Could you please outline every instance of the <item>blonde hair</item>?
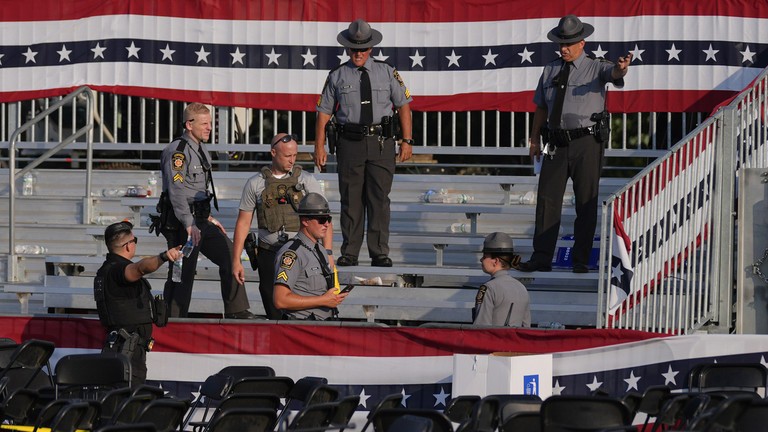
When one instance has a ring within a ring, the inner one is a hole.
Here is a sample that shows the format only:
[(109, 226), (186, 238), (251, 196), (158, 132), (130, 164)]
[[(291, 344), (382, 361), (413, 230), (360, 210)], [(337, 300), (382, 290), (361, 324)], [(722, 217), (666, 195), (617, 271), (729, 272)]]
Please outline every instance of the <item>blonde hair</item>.
[(201, 103), (195, 102), (190, 104), (185, 108), (184, 113), (184, 117), (185, 121), (193, 120), (196, 115), (203, 114), (210, 114), (210, 109), (205, 105)]

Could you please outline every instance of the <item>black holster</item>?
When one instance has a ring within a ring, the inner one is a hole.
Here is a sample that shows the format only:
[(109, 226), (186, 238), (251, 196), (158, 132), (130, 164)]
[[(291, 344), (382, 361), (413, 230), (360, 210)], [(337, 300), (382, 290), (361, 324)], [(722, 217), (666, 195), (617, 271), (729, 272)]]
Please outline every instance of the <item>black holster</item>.
[(191, 209), (192, 213), (196, 219), (208, 219), (211, 213), (211, 208), (210, 201), (214, 197), (210, 196), (206, 199), (192, 202)]
[(258, 239), (257, 235), (252, 232), (249, 232), (245, 239), (244, 244), (244, 249), (248, 255), (251, 267), (253, 271), (258, 271)]
[(326, 140), (328, 144), (329, 154), (335, 154), (335, 152), (338, 140), (338, 125), (333, 120), (329, 120), (325, 126)]
[(151, 223), (149, 231), (150, 233), (154, 231), (158, 237), (162, 231), (174, 231), (178, 229), (180, 225), (180, 221), (176, 218), (170, 198), (167, 192), (162, 192), (157, 205), (156, 206), (157, 215), (150, 215)]
[(590, 120), (595, 122), (594, 129), (594, 133), (595, 137), (598, 142), (603, 143), (608, 142), (610, 135), (610, 116), (607, 111), (603, 111), (599, 113), (593, 113), (590, 118)]
[(541, 127), (540, 131), (541, 139), (542, 144), (547, 144), (550, 142), (551, 138), (551, 133), (549, 128), (547, 124), (546, 124)]
[(162, 295), (156, 295), (153, 299), (153, 310), (154, 308), (153, 320), (154, 324), (158, 327), (163, 327), (167, 325), (168, 321), (168, 312), (166, 303)]
[(124, 354), (128, 359), (132, 358), (136, 349), (141, 348), (140, 342), (141, 338), (137, 333), (129, 333), (124, 329), (122, 328), (118, 330), (110, 332), (107, 337), (107, 340), (101, 352), (112, 352)]

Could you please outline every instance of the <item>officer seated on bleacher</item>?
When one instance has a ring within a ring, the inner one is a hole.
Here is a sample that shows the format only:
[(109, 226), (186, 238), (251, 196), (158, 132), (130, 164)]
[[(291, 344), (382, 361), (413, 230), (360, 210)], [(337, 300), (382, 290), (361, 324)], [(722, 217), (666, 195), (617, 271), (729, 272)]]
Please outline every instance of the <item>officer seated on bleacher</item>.
[(331, 221), (329, 204), (323, 196), (317, 193), (309, 193), (300, 201), (297, 212), (300, 218), (300, 229), (297, 235), (286, 243), (278, 252), (275, 265), (274, 298), (275, 308), (282, 310), (285, 319), (312, 320), (324, 320), (336, 318), (337, 313), (336, 307), (347, 297), (346, 293), (337, 294), (334, 288), (333, 273), (328, 263), (329, 252), (317, 241), (324, 238)]
[(514, 253), (513, 242), (512, 238), (503, 232), (495, 232), (488, 235), (485, 239), (482, 252), (481, 265), (484, 272), (493, 277), (479, 288), (476, 298), (476, 305), (473, 311), (473, 324), (478, 325), (524, 327), (530, 327), (531, 320), (529, 295), (524, 285), (509, 274), (509, 270), (519, 262), (520, 257)]

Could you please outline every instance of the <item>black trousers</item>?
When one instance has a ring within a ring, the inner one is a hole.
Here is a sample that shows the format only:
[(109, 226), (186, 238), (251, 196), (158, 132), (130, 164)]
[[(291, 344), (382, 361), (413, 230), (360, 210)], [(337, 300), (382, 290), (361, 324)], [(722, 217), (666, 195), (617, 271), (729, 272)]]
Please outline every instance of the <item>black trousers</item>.
[(276, 251), (270, 249), (258, 247), (258, 258), (259, 290), (267, 318), (271, 320), (277, 320), (282, 319), (282, 312), (275, 307), (274, 302), (274, 275), (276, 256)]
[[(168, 275), (164, 290), (164, 295), (171, 317), (186, 317), (188, 314), (196, 270), (198, 255), (202, 253), (219, 267), (219, 274), (221, 285), (221, 291), (225, 313), (235, 313), (243, 311), (249, 308), (249, 303), (244, 285), (239, 284), (234, 278), (232, 271), (232, 264), (233, 242), (217, 226), (205, 219), (196, 219), (195, 223), (201, 232), (201, 238), (198, 246), (194, 248), (189, 257), (184, 258), (182, 270), (182, 280), (179, 284), (172, 281), (172, 265), (169, 265)], [(186, 228), (181, 227), (175, 231), (163, 231), (169, 248), (185, 244), (187, 238)]]
[(367, 219), (367, 242), (369, 255), (373, 258), (380, 255), (389, 255), (390, 195), (396, 163), (395, 142), (390, 138), (381, 143), (378, 136), (369, 136), (360, 141), (349, 140), (342, 137), (337, 147), (339, 187), (341, 199), (341, 226), (343, 239), (341, 254), (357, 257), (361, 249), (365, 225)]
[(576, 218), (574, 225), (574, 246), (572, 250), (572, 264), (588, 264), (596, 228), (599, 184), (603, 161), (604, 148), (602, 144), (597, 142), (593, 135), (588, 135), (570, 142), (567, 147), (558, 147), (554, 159), (544, 155), (539, 181), (536, 210), (535, 231), (533, 245), (535, 249), (530, 261), (545, 263), (552, 261), (559, 234), (563, 199), (568, 178), (572, 178), (575, 197)]

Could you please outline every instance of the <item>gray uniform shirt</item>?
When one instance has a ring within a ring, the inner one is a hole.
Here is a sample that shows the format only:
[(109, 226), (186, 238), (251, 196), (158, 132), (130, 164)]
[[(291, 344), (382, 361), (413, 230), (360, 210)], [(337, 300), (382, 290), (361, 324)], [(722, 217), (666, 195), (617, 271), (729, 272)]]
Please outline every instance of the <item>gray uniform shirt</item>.
[[(248, 179), (244, 187), (240, 201), (239, 210), (247, 212), (254, 212), (257, 205), (261, 205), (262, 201), (262, 194), (265, 188), (265, 180), (260, 172)], [(302, 170), (298, 179), (298, 183), (303, 185), (303, 189), (305, 193), (317, 193), (323, 195), (322, 188), (319, 182), (313, 175)], [(272, 233), (265, 229), (258, 229), (259, 239), (267, 244), (274, 245), (278, 240), (279, 232)], [(296, 236), (297, 232), (285, 232), (290, 237)], [(284, 178), (289, 174), (285, 174), (281, 176), (274, 176), (277, 178)]]
[[(286, 286), (295, 294), (303, 296), (321, 296), (329, 289), (322, 270), (322, 266), (314, 249), (315, 243), (300, 231), (295, 237), (287, 242), (277, 253), (278, 258), (275, 264), (275, 284), (281, 284)], [(307, 319), (313, 312), (318, 320), (328, 319), (332, 314), (331, 308), (323, 307), (296, 311), (283, 311), (293, 319)], [(295, 242), (299, 243), (295, 251), (290, 248)]]
[[(477, 314), (473, 324), (478, 325), (504, 326), (509, 313), (509, 326), (522, 327), (530, 327), (531, 321), (529, 295), (524, 285), (514, 278), (505, 270), (500, 270), (494, 274), (490, 280), (479, 288), (476, 301)], [(513, 307), (510, 315), (510, 307)]]
[[(605, 106), (606, 84), (611, 82), (618, 88), (624, 87), (624, 79), (612, 80), (611, 71), (614, 67), (614, 63), (603, 59), (593, 59), (583, 53), (573, 62), (570, 72), (562, 112), (561, 125), (549, 125), (550, 128), (574, 129), (592, 126), (594, 122), (589, 119), (592, 114), (602, 112)], [(556, 86), (551, 82), (559, 74), (564, 64), (560, 58), (551, 62), (545, 66), (534, 94), (533, 102), (539, 107), (546, 108), (548, 113), (552, 113), (556, 95)]]
[(190, 205), (195, 201), (207, 199), (207, 174), (203, 167), (203, 163), (200, 152), (204, 152), (206, 159), (210, 161), (210, 156), (202, 144), (197, 144), (186, 132), (181, 136), (188, 141), (182, 152), (177, 151), (180, 141), (177, 139), (173, 141), (162, 151), (161, 160), (161, 166), (163, 186), (163, 190), (168, 193), (176, 216), (185, 227), (191, 227), (194, 223), (194, 218), (190, 210)]
[[(317, 104), (316, 111), (332, 115), (338, 101), (339, 106), (336, 116), (336, 122), (343, 124), (349, 123), (360, 124), (361, 106), (360, 81), (361, 73), (352, 62), (348, 62), (332, 70), (329, 74)], [(413, 101), (410, 93), (396, 69), (387, 63), (369, 58), (364, 66), (367, 71), (371, 82), (374, 124), (380, 123), (381, 117), (393, 115), (393, 105), (398, 108)]]

